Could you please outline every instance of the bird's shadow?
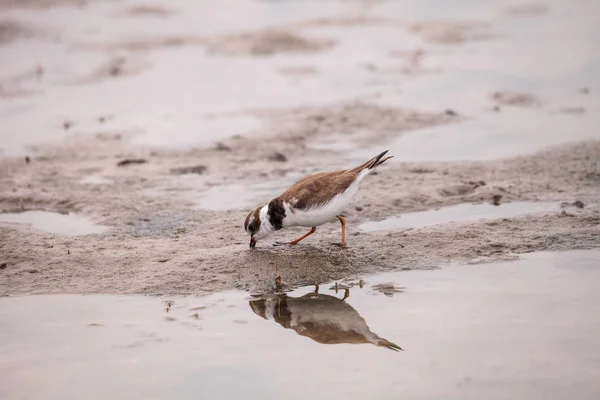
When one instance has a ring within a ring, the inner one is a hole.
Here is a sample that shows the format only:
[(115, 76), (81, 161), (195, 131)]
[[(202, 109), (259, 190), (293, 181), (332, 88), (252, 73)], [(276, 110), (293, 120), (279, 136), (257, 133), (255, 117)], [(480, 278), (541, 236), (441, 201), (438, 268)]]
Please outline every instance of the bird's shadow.
[(401, 347), (379, 336), (371, 331), (365, 320), (346, 300), (350, 294), (350, 289), (345, 289), (343, 299), (330, 295), (318, 293), (318, 284), (315, 291), (299, 297), (293, 297), (283, 293), (274, 293), (263, 295), (256, 299), (249, 301), (250, 307), (255, 314), (267, 320), (272, 320), (284, 328), (293, 330), (299, 335), (307, 337), (321, 344), (338, 344), (342, 343), (357, 344), (363, 344), (367, 343), (397, 351), (402, 350)]

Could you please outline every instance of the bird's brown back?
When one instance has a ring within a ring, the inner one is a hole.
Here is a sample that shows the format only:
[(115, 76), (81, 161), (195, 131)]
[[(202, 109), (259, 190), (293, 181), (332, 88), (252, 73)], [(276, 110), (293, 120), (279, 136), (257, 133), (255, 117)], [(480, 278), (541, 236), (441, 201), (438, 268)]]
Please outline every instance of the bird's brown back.
[(353, 170), (343, 171), (325, 172), (305, 177), (297, 182), (285, 191), (278, 199), (292, 204), (294, 208), (301, 209), (306, 209), (324, 204), (337, 194), (342, 193), (348, 189), (359, 173)]
[[(293, 208), (301, 209), (307, 209), (325, 204), (331, 200), (336, 195), (346, 191), (364, 169), (372, 169), (381, 164), (391, 157), (382, 158), (387, 152), (387, 150), (377, 156), (358, 166), (351, 169), (319, 173), (305, 177), (294, 184), (278, 197), (272, 200), (269, 205), (269, 209), (273, 208), (273, 213), (277, 211), (284, 216), (285, 212), (283, 205), (284, 201), (289, 203)], [(274, 223), (282, 219), (273, 217)]]

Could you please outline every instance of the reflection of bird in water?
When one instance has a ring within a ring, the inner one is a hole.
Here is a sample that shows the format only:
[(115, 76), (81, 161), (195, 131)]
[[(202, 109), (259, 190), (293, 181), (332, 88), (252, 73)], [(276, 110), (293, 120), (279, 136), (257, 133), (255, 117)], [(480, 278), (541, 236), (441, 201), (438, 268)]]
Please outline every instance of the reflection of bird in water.
[(332, 344), (347, 343), (354, 344), (371, 343), (377, 346), (384, 347), (397, 351), (402, 349), (397, 345), (372, 333), (365, 321), (353, 307), (344, 301), (349, 293), (348, 289), (343, 299), (324, 294), (318, 294), (318, 286), (317, 291), (300, 297), (290, 297), (285, 294), (272, 295), (265, 298), (249, 301), (250, 306), (255, 313), (265, 319), (273, 320), (285, 328), (294, 330), (299, 335), (308, 337), (319, 343), (326, 344)]

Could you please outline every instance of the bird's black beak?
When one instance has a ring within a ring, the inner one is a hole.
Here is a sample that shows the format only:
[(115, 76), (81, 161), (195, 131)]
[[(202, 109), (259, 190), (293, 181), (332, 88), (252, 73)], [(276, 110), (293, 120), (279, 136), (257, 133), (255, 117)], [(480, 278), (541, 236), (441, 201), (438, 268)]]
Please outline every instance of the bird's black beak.
[(254, 248), (256, 245), (257, 240), (253, 235), (250, 239), (250, 243), (249, 247), (252, 248)]

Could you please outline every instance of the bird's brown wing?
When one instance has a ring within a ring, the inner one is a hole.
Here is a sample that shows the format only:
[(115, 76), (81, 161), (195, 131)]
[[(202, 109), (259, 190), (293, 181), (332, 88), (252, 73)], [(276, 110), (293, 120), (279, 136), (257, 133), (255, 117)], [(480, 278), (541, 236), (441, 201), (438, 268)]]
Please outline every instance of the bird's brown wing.
[(325, 204), (331, 200), (336, 194), (343, 193), (352, 183), (358, 175), (359, 171), (350, 170), (346, 171), (340, 171), (321, 173), (305, 177), (294, 184), (278, 197), (279, 200), (288, 202), (293, 208), (300, 209), (306, 209)]
[(382, 158), (388, 151), (386, 150), (368, 161), (352, 169), (339, 171), (320, 173), (306, 177), (298, 181), (277, 198), (272, 201), (280, 207), (283, 211), (282, 201), (287, 201), (293, 208), (302, 209), (306, 209), (325, 204), (331, 200), (336, 195), (342, 193), (347, 190), (352, 183), (364, 169), (373, 169), (384, 162), (391, 157)]

